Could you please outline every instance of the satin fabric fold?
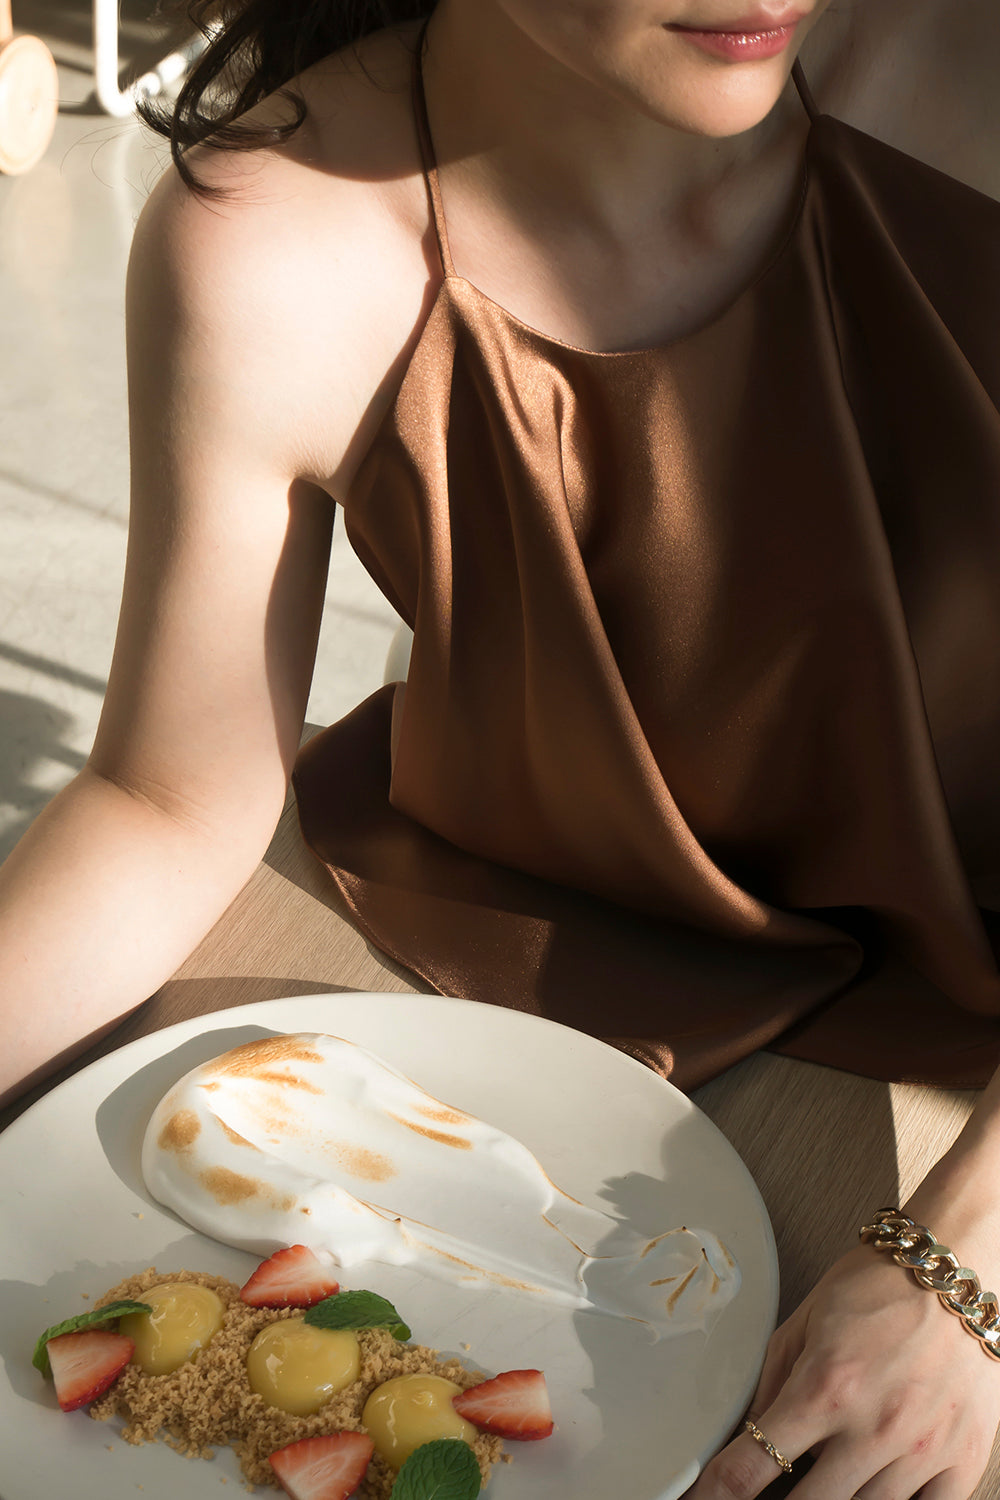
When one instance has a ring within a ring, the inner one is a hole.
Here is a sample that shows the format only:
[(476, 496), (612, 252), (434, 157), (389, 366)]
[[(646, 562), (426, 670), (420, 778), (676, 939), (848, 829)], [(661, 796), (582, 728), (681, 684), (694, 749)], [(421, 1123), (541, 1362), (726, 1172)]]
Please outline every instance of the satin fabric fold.
[(303, 830), (368, 937), (439, 990), (534, 1011), (613, 1039), (689, 1088), (762, 1045), (878, 1077), (977, 1085), (1000, 1063), (1000, 984), (992, 936), (1000, 886), (1000, 204), (826, 115), (810, 125), (807, 191), (789, 238), (762, 276), (708, 327), (665, 348), (611, 355), (580, 351), (531, 330), (455, 274), (446, 275), (392, 406), (358, 472), (345, 511), (356, 552), (416, 634), (407, 684), (383, 690), (303, 750), (294, 776)]

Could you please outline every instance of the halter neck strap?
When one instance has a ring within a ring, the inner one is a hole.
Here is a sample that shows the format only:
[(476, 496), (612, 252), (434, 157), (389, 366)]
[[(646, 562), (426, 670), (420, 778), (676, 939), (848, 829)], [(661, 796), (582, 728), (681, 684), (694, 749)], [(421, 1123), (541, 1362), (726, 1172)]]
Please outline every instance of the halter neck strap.
[(449, 277), (455, 274), (449, 244), (435, 152), (429, 123), (423, 79), (422, 60), (425, 44), (427, 25), (426, 20), (420, 33), (414, 55), (412, 86), (414, 117), (421, 156), (423, 173), (444, 276)]
[(819, 116), (820, 112), (806, 80), (800, 61), (797, 58), (793, 65), (791, 75), (810, 120), (815, 121)]

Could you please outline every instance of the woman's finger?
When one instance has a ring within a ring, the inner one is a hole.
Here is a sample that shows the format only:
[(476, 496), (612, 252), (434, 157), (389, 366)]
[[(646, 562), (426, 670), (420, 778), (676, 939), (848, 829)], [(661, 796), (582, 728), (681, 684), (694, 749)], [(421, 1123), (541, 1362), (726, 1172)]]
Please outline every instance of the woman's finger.
[[(925, 1485), (919, 1492), (919, 1500), (969, 1500), (977, 1483), (956, 1469), (949, 1469)], [(866, 1493), (863, 1500), (869, 1500)]]
[[(707, 1466), (684, 1500), (754, 1500), (785, 1471), (781, 1462), (769, 1452), (761, 1440), (744, 1431), (725, 1447)], [(803, 1420), (800, 1408), (782, 1395), (753, 1421), (763, 1438), (790, 1464), (829, 1435), (829, 1427), (818, 1430), (814, 1413), (808, 1422)], [(851, 1500), (849, 1491), (842, 1500)]]
[[(742, 1433), (715, 1457), (706, 1468), (695, 1485), (688, 1493), (684, 1500), (753, 1500), (782, 1474), (783, 1468), (747, 1433)], [(797, 1452), (780, 1450), (791, 1463), (799, 1456)]]
[(963, 1477), (957, 1469), (952, 1468), (928, 1480), (903, 1459), (886, 1466), (867, 1483), (855, 1492), (852, 1500), (912, 1500), (953, 1500), (969, 1500), (975, 1485), (975, 1480), (970, 1480), (967, 1474)]
[(776, 1401), (801, 1350), (801, 1340), (790, 1338), (786, 1324), (774, 1334), (768, 1344), (766, 1356), (757, 1387), (751, 1400), (747, 1415), (755, 1421), (758, 1415), (768, 1410)]
[[(867, 1486), (879, 1476), (879, 1461), (861, 1451), (856, 1441), (842, 1434), (832, 1436), (823, 1445), (815, 1464), (790, 1492), (788, 1500), (852, 1500), (861, 1496), (868, 1500)], [(901, 1489), (892, 1493), (892, 1500), (909, 1500), (913, 1491)], [(879, 1500), (889, 1500), (886, 1495)]]

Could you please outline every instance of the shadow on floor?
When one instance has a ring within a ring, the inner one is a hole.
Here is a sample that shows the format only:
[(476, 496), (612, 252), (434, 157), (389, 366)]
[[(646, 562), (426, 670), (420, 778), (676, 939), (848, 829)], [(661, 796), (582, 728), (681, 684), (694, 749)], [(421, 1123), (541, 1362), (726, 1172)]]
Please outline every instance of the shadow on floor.
[(53, 790), (32, 784), (34, 769), (47, 762), (54, 762), (74, 773), (82, 768), (86, 757), (63, 742), (74, 726), (73, 717), (63, 710), (27, 695), (0, 690), (0, 806), (13, 809), (15, 817), (0, 833), (0, 861), (6, 856), (52, 796)]

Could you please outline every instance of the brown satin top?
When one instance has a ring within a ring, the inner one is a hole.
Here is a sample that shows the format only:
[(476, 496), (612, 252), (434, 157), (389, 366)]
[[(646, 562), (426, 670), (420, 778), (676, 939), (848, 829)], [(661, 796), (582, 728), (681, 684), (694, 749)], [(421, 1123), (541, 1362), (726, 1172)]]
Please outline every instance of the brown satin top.
[(527, 1009), (616, 1041), (688, 1089), (761, 1046), (885, 1079), (983, 1084), (1000, 1060), (1000, 203), (816, 110), (798, 69), (795, 79), (811, 117), (803, 195), (791, 233), (764, 272), (708, 327), (664, 347), (625, 353), (586, 352), (530, 329), (453, 271), (418, 66), (415, 109), (444, 278), (395, 399), (358, 471), (344, 510), (352, 546), (415, 635), (408, 681), (381, 690), (303, 750), (294, 775), (303, 829), (365, 935), (439, 991)]

